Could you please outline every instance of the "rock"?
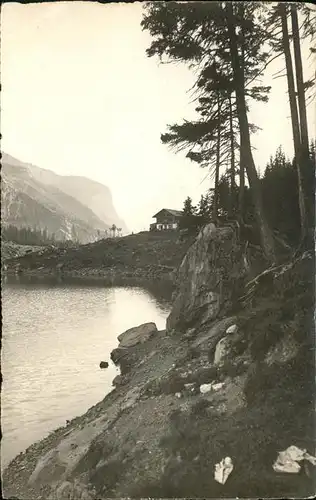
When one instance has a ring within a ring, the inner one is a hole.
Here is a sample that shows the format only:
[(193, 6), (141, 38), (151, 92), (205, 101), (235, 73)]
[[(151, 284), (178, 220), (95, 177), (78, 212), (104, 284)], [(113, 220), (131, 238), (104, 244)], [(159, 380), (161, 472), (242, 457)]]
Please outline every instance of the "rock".
[(178, 270), (176, 282), (177, 288), (172, 310), (167, 320), (167, 331), (176, 330), (184, 333), (195, 324), (195, 328), (215, 320), (219, 313), (223, 314), (230, 309), (235, 302), (238, 295), (239, 289), (246, 272), (241, 250), (236, 238), (233, 228), (229, 227), (216, 228), (214, 224), (210, 223), (203, 228), (196, 239), (187, 252)]
[(112, 351), (110, 356), (115, 365), (119, 364), (120, 360), (126, 356), (127, 354), (127, 350), (119, 347), (117, 348), (116, 348)]
[(140, 362), (139, 358), (135, 352), (132, 352), (132, 349), (124, 348), (119, 348), (121, 347), (114, 349), (111, 353), (111, 358), (115, 365), (119, 365), (120, 366), (121, 374), (124, 375), (130, 371), (132, 367), (136, 362)]
[(227, 457), (221, 460), (222, 461), (215, 465), (214, 478), (215, 480), (221, 484), (225, 484), (234, 467), (233, 464), (231, 457)]
[(155, 323), (149, 322), (150, 323), (145, 323), (137, 327), (132, 328), (124, 332), (118, 336), (119, 343), (119, 348), (126, 348), (134, 346), (138, 344), (138, 343), (142, 343), (149, 339), (150, 337), (158, 331)]
[(238, 332), (238, 326), (235, 324), (231, 325), (231, 326), (227, 328), (226, 333), (227, 334), (234, 334)]
[(214, 383), (216, 382), (212, 382), (207, 384), (202, 384), (200, 387), (200, 392), (201, 394), (205, 394), (211, 391), (217, 391), (223, 388), (225, 384), (224, 382)]
[(214, 360), (214, 365), (216, 366), (223, 365), (225, 359), (229, 353), (230, 352), (231, 340), (229, 337), (223, 337), (217, 344), (215, 349)]
[(181, 392), (177, 392), (176, 394), (175, 392), (175, 395), (179, 400), (182, 396)]
[(301, 449), (294, 445), (292, 445), (285, 450), (278, 453), (277, 459), (273, 465), (274, 472), (289, 473), (291, 474), (300, 472), (301, 468), (300, 462), (307, 461), (315, 467), (316, 465), (316, 458), (308, 453), (306, 449)]
[(106, 368), (108, 368), (109, 364), (109, 363), (105, 361), (101, 361), (99, 366), (100, 366), (101, 369)]
[(226, 336), (220, 339), (216, 345), (214, 355), (214, 359), (213, 361), (215, 366), (219, 366), (223, 365), (225, 361), (229, 358), (231, 353), (233, 344), (234, 344), (239, 336), (238, 333), (238, 328), (236, 324), (232, 324), (231, 326), (226, 329)]
[(127, 382), (127, 377), (119, 374), (113, 379), (112, 384), (112, 385), (117, 386), (121, 386), (126, 384)]
[(224, 336), (226, 331), (228, 327), (235, 323), (237, 317), (229, 317), (217, 321), (209, 328), (207, 330), (203, 335), (199, 335), (196, 339), (192, 344), (192, 348), (197, 348), (203, 352), (207, 352), (207, 353), (211, 350), (215, 348), (219, 340)]
[(205, 394), (211, 391), (212, 389), (212, 383), (208, 383), (210, 384), (202, 384), (200, 387), (200, 392), (201, 394)]
[(212, 390), (217, 391), (221, 390), (225, 385), (225, 383), (224, 382), (220, 382), (218, 383), (213, 383), (212, 386)]

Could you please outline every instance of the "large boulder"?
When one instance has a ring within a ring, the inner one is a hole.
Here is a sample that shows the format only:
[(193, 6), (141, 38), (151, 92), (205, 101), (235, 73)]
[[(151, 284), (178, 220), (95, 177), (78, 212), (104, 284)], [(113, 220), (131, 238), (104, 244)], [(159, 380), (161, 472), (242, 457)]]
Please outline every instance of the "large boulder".
[(227, 358), (231, 356), (232, 347), (236, 341), (238, 334), (238, 328), (236, 324), (232, 324), (226, 331), (226, 336), (221, 339), (217, 344), (215, 349), (214, 358), (214, 365), (219, 366), (223, 365)]
[(236, 317), (232, 316), (215, 321), (210, 327), (206, 329), (204, 333), (200, 335), (198, 335), (192, 344), (192, 346), (202, 352), (209, 353), (214, 351), (218, 343), (225, 335), (225, 333), (230, 326), (234, 325), (236, 321)]
[(132, 347), (138, 344), (138, 343), (142, 343), (149, 339), (150, 337), (158, 331), (155, 323), (149, 322), (150, 323), (145, 323), (137, 327), (131, 328), (124, 332), (118, 336), (119, 343), (119, 348), (125, 348)]
[(111, 353), (111, 358), (114, 364), (118, 366), (119, 365), (121, 373), (122, 374), (124, 375), (130, 371), (137, 357), (134, 353), (130, 352), (130, 350), (126, 348), (119, 348), (121, 347), (114, 349)]
[(126, 349), (123, 349), (119, 347), (114, 349), (113, 349), (110, 355), (110, 356), (112, 360), (115, 365), (118, 365), (122, 359), (128, 355), (128, 353)]
[(183, 259), (178, 271), (176, 283), (177, 287), (172, 310), (167, 320), (167, 331), (173, 330), (185, 333), (193, 324), (195, 328), (199, 326), (209, 324), (217, 319), (220, 315), (224, 316), (231, 308), (239, 292), (239, 288), (243, 285), (244, 277), (247, 271), (243, 257), (243, 249), (237, 242), (235, 231), (230, 227), (217, 228), (211, 223), (203, 228)]

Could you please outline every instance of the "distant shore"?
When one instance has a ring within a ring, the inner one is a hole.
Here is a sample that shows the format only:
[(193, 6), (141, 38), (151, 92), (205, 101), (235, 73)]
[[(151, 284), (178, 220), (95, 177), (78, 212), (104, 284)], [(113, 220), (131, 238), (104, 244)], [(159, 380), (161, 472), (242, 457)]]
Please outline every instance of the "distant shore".
[(125, 273), (103, 273), (98, 270), (87, 269), (63, 274), (36, 270), (28, 270), (22, 273), (15, 273), (10, 270), (2, 273), (2, 284), (41, 284), (75, 286), (108, 287), (137, 287), (145, 289), (155, 296), (170, 302), (174, 288), (174, 280), (171, 274), (163, 273), (159, 276), (156, 273), (154, 279), (151, 274), (142, 274), (136, 275)]
[(147, 232), (109, 240), (104, 240), (75, 248), (63, 249), (48, 248), (42, 252), (29, 253), (19, 257), (6, 259), (3, 263), (3, 270), (7, 280), (13, 276), (17, 280), (40, 279), (51, 279), (58, 282), (83, 281), (88, 280), (92, 283), (100, 283), (109, 285), (120, 284), (138, 283), (143, 281), (164, 283), (167, 288), (175, 281), (175, 273), (193, 239), (181, 240), (176, 232), (163, 234), (152, 232)]

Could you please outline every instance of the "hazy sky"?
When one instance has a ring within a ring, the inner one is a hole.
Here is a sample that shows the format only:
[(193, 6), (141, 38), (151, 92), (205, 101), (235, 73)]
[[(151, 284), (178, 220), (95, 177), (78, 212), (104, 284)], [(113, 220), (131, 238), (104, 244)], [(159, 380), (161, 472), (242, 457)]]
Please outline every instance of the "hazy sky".
[[(152, 215), (162, 207), (181, 209), (186, 196), (191, 195), (196, 202), (209, 185), (207, 172), (185, 158), (185, 153), (174, 154), (160, 143), (160, 133), (166, 131), (166, 126), (194, 116), (187, 92), (194, 82), (194, 77), (184, 65), (159, 65), (157, 59), (146, 57), (145, 51), (150, 43), (149, 33), (141, 31), (142, 3), (110, 3), (105, 5), (85, 1), (26, 5), (7, 3), (2, 8), (1, 22), (2, 136), (2, 150), (21, 160), (62, 174), (87, 176), (109, 186), (118, 212), (133, 231), (148, 228)], [(251, 112), (251, 120), (264, 129), (253, 137), (257, 167), (262, 170), (271, 155), (281, 143), (288, 154), (292, 155), (292, 140), (285, 79), (278, 79), (273, 82), (273, 90), (269, 104), (257, 104)], [(315, 107), (309, 105), (310, 135), (315, 137)], [(268, 82), (274, 72), (283, 67), (284, 63), (281, 59), (271, 67), (266, 78)], [(314, 60), (305, 58), (305, 80), (313, 70)]]

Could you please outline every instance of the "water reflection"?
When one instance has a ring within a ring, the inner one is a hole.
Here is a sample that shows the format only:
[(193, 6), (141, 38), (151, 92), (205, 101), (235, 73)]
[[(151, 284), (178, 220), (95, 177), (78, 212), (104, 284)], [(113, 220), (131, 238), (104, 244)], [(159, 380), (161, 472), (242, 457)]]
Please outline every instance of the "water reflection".
[(52, 287), (57, 286), (76, 287), (88, 287), (86, 286), (103, 288), (116, 287), (135, 287), (144, 289), (152, 294), (152, 296), (169, 304), (171, 299), (174, 288), (172, 281), (162, 280), (153, 281), (140, 278), (118, 278), (86, 277), (75, 277), (60, 275), (51, 275), (47, 276), (19, 274), (4, 274), (2, 277), (2, 283), (9, 285), (39, 285), (43, 286), (48, 285)]
[(17, 279), (9, 278), (2, 291), (3, 336), (1, 357), (3, 380), (1, 397), (2, 407), (2, 466), (6, 465), (15, 455), (56, 427), (63, 425), (65, 421), (81, 414), (104, 397), (107, 392), (112, 389), (112, 381), (118, 370), (112, 363), (106, 371), (99, 368), (100, 360), (110, 360), (110, 352), (117, 344), (117, 335), (130, 327), (149, 321), (155, 321), (159, 329), (164, 328), (169, 309), (168, 298), (160, 298), (151, 291), (138, 287), (115, 286), (105, 287), (95, 281), (88, 286), (87, 282), (60, 283), (56, 280), (40, 280), (28, 279), (24, 276)]

